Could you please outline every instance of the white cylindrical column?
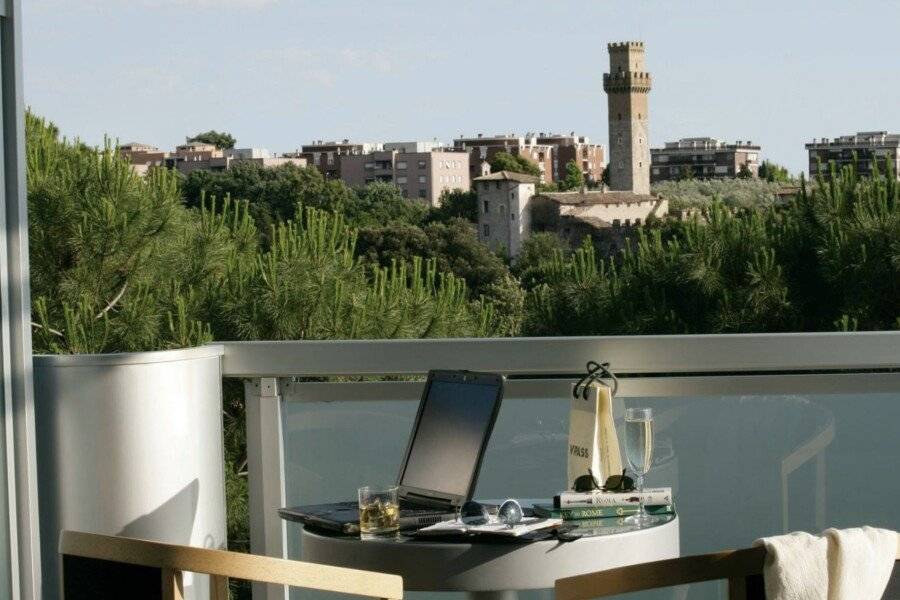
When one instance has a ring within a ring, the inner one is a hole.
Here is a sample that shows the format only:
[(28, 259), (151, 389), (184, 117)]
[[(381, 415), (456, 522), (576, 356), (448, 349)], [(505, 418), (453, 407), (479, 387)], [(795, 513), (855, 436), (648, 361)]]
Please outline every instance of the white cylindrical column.
[[(222, 415), (221, 346), (210, 346), (190, 349), (154, 352), (95, 355), (34, 356), (34, 374), (44, 598), (58, 598), (58, 537), (61, 530), (70, 529), (212, 548), (226, 547), (226, 525)], [(208, 598), (208, 578), (185, 574), (186, 598)]]

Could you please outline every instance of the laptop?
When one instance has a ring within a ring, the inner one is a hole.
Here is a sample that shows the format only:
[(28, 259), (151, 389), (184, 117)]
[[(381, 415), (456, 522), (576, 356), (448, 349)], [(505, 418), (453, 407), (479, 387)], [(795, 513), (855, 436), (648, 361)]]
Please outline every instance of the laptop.
[[(473, 496), (483, 457), (499, 411), (503, 395), (504, 379), (501, 375), (466, 371), (430, 371), (426, 383), (397, 480), (401, 529), (416, 529), (456, 517), (457, 509)], [(330, 530), (351, 534), (358, 533), (358, 502), (350, 501), (279, 509), (282, 518)]]

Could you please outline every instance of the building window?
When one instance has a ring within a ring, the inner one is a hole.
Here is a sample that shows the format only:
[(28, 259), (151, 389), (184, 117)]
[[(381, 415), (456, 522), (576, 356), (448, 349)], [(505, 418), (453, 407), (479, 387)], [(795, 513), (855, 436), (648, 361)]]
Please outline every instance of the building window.
[(422, 160), (419, 160), (417, 164), (417, 165), (419, 169), (423, 169), (426, 168), (426, 161)]
[(511, 191), (510, 194), (510, 200), (514, 200), (515, 196), (515, 193)]
[(490, 237), (490, 231), (489, 224), (484, 224), (483, 227), (483, 234), (485, 238)]
[(399, 161), (397, 164), (396, 168), (402, 170), (408, 169), (407, 168), (407, 162), (405, 161)]
[(425, 184), (426, 182), (426, 176), (424, 175), (420, 175), (418, 178), (418, 182), (421, 184)]
[(396, 181), (398, 184), (405, 185), (407, 182), (407, 177), (403, 176), (400, 176), (399, 178), (398, 176)]
[(427, 197), (427, 193), (425, 189), (419, 189), (418, 193), (418, 197), (423, 199)]
[(374, 169), (375, 167), (375, 163), (373, 162), (366, 162), (364, 166), (365, 169), (370, 170)]
[(489, 202), (486, 200), (484, 200), (483, 203), (483, 210), (484, 214), (488, 214), (489, 212)]
[(511, 221), (515, 221), (516, 215), (515, 217), (515, 212), (510, 212)]
[(495, 181), (495, 189), (499, 189), (498, 190), (501, 188), (501, 184), (498, 180), (496, 183)]

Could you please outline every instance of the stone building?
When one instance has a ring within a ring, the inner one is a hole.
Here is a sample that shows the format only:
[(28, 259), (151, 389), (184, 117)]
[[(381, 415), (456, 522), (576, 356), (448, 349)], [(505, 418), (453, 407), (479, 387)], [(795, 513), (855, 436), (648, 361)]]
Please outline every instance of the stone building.
[[(854, 163), (859, 173), (866, 176), (872, 173), (873, 163), (877, 162), (879, 171), (884, 172), (886, 160), (892, 164), (895, 176), (900, 180), (900, 134), (890, 134), (884, 130), (875, 132), (859, 132), (852, 135), (842, 136), (831, 140), (827, 138), (816, 139), (805, 145), (809, 155), (809, 173), (812, 178), (820, 174), (826, 179), (830, 179), (830, 162), (839, 168)], [(819, 167), (821, 163), (821, 173)]]
[(645, 51), (643, 42), (621, 42), (609, 44), (610, 72), (603, 75), (603, 85), (608, 97), (608, 118), (610, 143), (609, 186), (612, 191), (632, 191), (637, 194), (650, 194), (650, 159), (648, 129), (648, 94), (651, 88), (651, 77), (645, 68)]
[(535, 194), (538, 177), (506, 171), (501, 171), (473, 179), (473, 185), (478, 197), (478, 208), (479, 216), (478, 233), (480, 241), (495, 250), (504, 250), (512, 256), (517, 255), (525, 238), (531, 233), (531, 218), (530, 203)]
[(731, 178), (738, 176), (745, 167), (753, 177), (758, 177), (760, 146), (748, 141), (737, 140), (733, 145), (710, 137), (694, 137), (666, 143), (664, 147), (651, 149), (651, 182), (683, 179), (688, 176), (698, 179)]
[(650, 76), (644, 70), (644, 45), (639, 42), (609, 44), (610, 72), (604, 76), (604, 87), (609, 95), (610, 151), (610, 190), (582, 190), (569, 192), (535, 192), (537, 181), (527, 176), (502, 172), (473, 179), (479, 205), (479, 238), (494, 249), (504, 248), (513, 256), (517, 255), (530, 233), (543, 231), (554, 232), (574, 246), (585, 237), (591, 237), (597, 246), (611, 252), (621, 247), (632, 228), (643, 225), (648, 219), (665, 217), (668, 212), (668, 201), (650, 193), (650, 155), (647, 140), (647, 94), (650, 88)]

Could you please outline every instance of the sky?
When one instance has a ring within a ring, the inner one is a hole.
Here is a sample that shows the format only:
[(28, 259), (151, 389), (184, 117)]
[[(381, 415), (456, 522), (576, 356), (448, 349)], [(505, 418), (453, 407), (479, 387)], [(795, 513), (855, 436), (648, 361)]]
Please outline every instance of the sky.
[(795, 173), (807, 168), (806, 141), (878, 129), (900, 134), (900, 1), (730, 1), (493, 0), (413, 1), (373, 0), (24, 0), (23, 26), (26, 103), (37, 113), (55, 122), (65, 135), (100, 145), (106, 135), (123, 142), (139, 140), (168, 150), (193, 133), (213, 129), (232, 132), (241, 147), (262, 147), (279, 153), (319, 138), (365, 141), (451, 140), (461, 134), (540, 131), (577, 132), (608, 147), (606, 99), (601, 75), (608, 70), (607, 42), (631, 40), (645, 41), (647, 68), (654, 78), (649, 100), (651, 147), (684, 137), (709, 136), (729, 141), (750, 140), (762, 146), (762, 157), (784, 164)]

